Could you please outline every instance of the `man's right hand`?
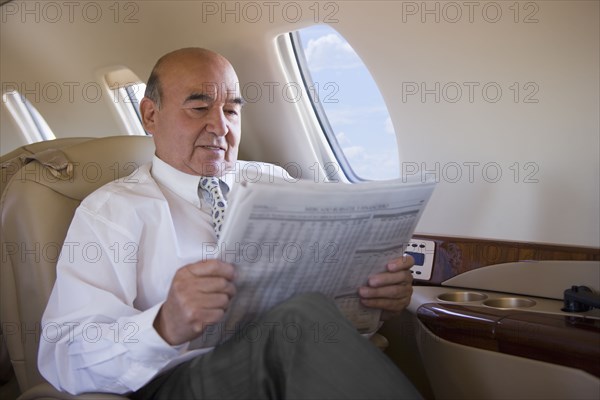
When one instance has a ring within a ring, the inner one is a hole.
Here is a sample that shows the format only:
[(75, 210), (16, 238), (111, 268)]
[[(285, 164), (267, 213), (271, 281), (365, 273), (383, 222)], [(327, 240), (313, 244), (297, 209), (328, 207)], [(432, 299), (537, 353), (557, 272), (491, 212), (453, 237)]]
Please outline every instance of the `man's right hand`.
[(229, 305), (232, 298), (235, 294), (235, 288), (233, 283), (234, 269), (232, 265), (216, 260), (207, 260), (184, 266), (177, 271), (172, 281), (167, 298), (155, 318), (154, 327), (161, 337), (168, 343), (172, 345), (178, 345), (194, 339), (200, 335), (208, 325), (218, 322), (223, 316)]

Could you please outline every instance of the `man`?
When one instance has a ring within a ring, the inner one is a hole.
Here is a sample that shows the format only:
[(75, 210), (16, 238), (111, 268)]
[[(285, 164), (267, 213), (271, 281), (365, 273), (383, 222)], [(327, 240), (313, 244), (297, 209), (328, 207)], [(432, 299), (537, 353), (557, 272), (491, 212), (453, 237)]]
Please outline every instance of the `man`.
[[(237, 94), (238, 81), (234, 69), (224, 57), (205, 49), (187, 48), (164, 55), (154, 67), (140, 109), (145, 130), (153, 134), (156, 150), (152, 164), (140, 167), (132, 177), (108, 184), (85, 199), (76, 213), (64, 243), (93, 244), (102, 250), (92, 263), (85, 253), (62, 255), (57, 266), (57, 280), (43, 318), (43, 326), (60, 331), (52, 340), (41, 340), (38, 369), (56, 388), (73, 393), (92, 392), (126, 393), (137, 398), (380, 398), (419, 397), (415, 390), (386, 357), (353, 329), (330, 301), (317, 294), (307, 294), (289, 300), (262, 316), (258, 340), (232, 339), (212, 349), (196, 349), (193, 342), (208, 326), (221, 320), (235, 294), (235, 266), (203, 256), (201, 243), (216, 242), (211, 204), (203, 190), (198, 197), (198, 187), (201, 177), (220, 177), (218, 193), (235, 189), (235, 167), (240, 139), (242, 99)], [(388, 271), (371, 277), (367, 285), (358, 290), (365, 306), (383, 309), (386, 314), (398, 313), (408, 305), (412, 291), (411, 259), (407, 257), (388, 264)], [(335, 325), (334, 340), (326, 341), (308, 335), (310, 329), (326, 324)], [(282, 340), (281, 328), (292, 322), (304, 334), (298, 341)]]

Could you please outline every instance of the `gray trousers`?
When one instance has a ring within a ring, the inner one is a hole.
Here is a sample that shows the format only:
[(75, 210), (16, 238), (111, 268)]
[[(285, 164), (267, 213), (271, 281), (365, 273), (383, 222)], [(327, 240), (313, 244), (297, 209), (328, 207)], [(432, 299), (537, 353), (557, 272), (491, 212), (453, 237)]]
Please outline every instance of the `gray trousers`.
[(211, 352), (184, 363), (163, 375), (159, 376), (131, 396), (137, 399), (360, 399), (421, 399), (420, 395), (409, 381), (383, 353), (358, 333), (354, 327), (341, 315), (334, 303), (319, 294), (311, 293), (295, 297), (274, 308), (247, 329), (217, 347)]

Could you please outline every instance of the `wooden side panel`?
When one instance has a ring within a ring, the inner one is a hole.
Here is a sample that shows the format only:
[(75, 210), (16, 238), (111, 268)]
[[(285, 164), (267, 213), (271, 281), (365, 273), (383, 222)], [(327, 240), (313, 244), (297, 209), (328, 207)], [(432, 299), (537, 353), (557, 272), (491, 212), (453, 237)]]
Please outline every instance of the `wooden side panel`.
[(429, 303), (420, 307), (417, 312), (418, 318), (432, 333), (448, 341), (470, 346), (583, 370), (600, 378), (600, 320), (594, 319), (509, 310), (499, 310), (481, 307), (475, 307), (447, 304)]
[(563, 246), (557, 245), (487, 240), (421, 235), (415, 235), (415, 238), (435, 241), (436, 245), (432, 278), (424, 284), (439, 285), (444, 281), (464, 272), (494, 264), (530, 260), (565, 260), (596, 261), (600, 260), (600, 249), (596, 248)]

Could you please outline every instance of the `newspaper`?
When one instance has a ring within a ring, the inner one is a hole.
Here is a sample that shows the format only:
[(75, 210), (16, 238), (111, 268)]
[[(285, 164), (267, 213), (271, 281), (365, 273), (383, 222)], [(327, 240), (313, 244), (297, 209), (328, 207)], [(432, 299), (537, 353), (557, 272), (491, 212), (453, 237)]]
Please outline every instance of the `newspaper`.
[(203, 347), (215, 345), (224, 340), (271, 308), (296, 294), (307, 292), (320, 292), (333, 299), (341, 311), (361, 333), (373, 332), (379, 327), (380, 311), (361, 306), (357, 289), (366, 284), (369, 276), (384, 271), (388, 262), (402, 256), (435, 185), (431, 182), (404, 182), (400, 181), (368, 182), (353, 184), (300, 181), (290, 182), (278, 179), (270, 182), (242, 182), (230, 196), (227, 216), (217, 248), (222, 259), (236, 266), (236, 293), (222, 323), (206, 330), (199, 344)]

